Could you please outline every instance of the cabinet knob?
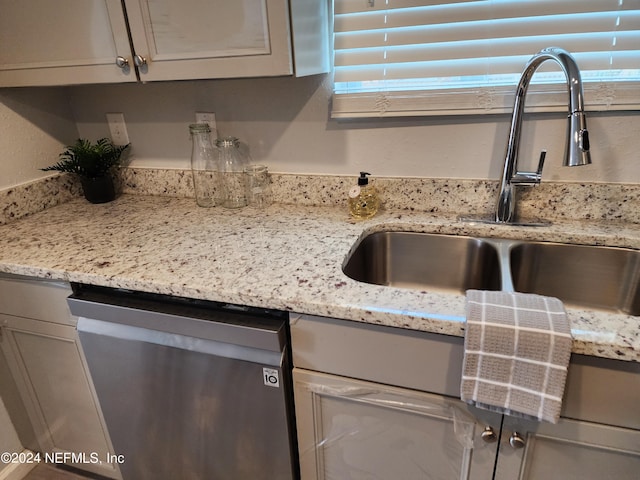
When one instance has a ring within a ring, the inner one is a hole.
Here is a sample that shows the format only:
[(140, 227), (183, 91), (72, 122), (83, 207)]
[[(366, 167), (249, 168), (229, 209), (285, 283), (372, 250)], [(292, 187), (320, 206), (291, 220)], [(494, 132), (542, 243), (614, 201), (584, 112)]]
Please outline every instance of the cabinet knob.
[(122, 56), (118, 56), (116, 59), (116, 65), (122, 69), (129, 67), (129, 60), (126, 58)]
[(525, 439), (517, 432), (513, 432), (509, 439), (509, 443), (513, 449), (520, 449), (524, 447), (525, 445)]
[(147, 59), (144, 57), (140, 55), (135, 55), (134, 58), (134, 62), (137, 67), (142, 67), (147, 65)]
[(491, 426), (486, 426), (481, 435), (482, 440), (483, 440), (487, 443), (492, 443), (496, 441), (497, 439), (497, 435)]

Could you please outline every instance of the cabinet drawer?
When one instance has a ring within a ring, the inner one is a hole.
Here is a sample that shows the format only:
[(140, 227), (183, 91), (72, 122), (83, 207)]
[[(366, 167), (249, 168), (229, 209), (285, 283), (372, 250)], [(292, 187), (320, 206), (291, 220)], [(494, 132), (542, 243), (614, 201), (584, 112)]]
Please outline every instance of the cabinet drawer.
[(581, 355), (572, 355), (567, 380), (561, 415), (566, 418), (578, 419), (631, 429), (640, 430), (640, 363), (621, 361)]
[(291, 315), (291, 331), (294, 367), (379, 383), (455, 397), (459, 397), (463, 355), (463, 338), (424, 332), (307, 315)]
[(67, 282), (51, 280), (47, 280), (15, 275), (0, 274), (0, 313), (15, 316), (22, 317), (68, 325), (75, 326), (77, 320), (71, 314), (66, 303), (66, 297), (72, 293), (70, 286)]

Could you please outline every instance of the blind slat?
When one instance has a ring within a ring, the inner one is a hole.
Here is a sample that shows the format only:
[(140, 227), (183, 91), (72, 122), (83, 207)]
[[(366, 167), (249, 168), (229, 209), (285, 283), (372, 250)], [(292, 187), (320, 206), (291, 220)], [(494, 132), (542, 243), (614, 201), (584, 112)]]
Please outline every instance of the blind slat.
[(489, 1), (464, 4), (439, 5), (430, 7), (403, 9), (396, 9), (377, 11), (373, 13), (367, 13), (347, 15), (336, 15), (334, 19), (334, 32), (382, 29), (441, 24), (454, 24), (460, 22), (468, 22), (504, 19), (522, 19), (530, 17), (598, 13), (622, 11), (633, 8), (628, 5), (619, 6), (617, 0), (560, 1), (554, 0), (519, 0), (510, 2), (508, 8), (499, 8), (499, 4), (504, 2), (493, 2)]
[[(536, 9), (541, 5), (558, 3), (553, 0), (435, 0), (374, 0), (372, 4), (370, 0), (334, 0), (334, 12), (335, 16), (347, 14), (362, 14), (382, 11), (405, 10), (412, 8), (456, 8), (460, 5), (467, 9), (472, 7), (471, 3), (475, 3), (480, 9), (489, 7), (498, 10), (507, 10), (511, 11), (515, 8), (525, 11)], [(619, 0), (575, 0), (575, 3), (580, 3), (582, 7), (588, 6), (593, 10), (605, 11), (620, 8), (633, 8), (633, 5), (619, 6)], [(569, 5), (571, 0), (564, 0), (565, 8), (575, 8), (575, 5)]]
[[(501, 75), (510, 74), (519, 75), (523, 67), (514, 72), (514, 65), (524, 66), (532, 55), (522, 55), (507, 57), (497, 57), (493, 59), (489, 69), (485, 59), (474, 59), (452, 60), (429, 62), (416, 62), (412, 64), (394, 64), (391, 69), (386, 65), (371, 65), (347, 71), (336, 68), (334, 82), (359, 82), (393, 80), (439, 78), (446, 79), (458, 76), (465, 76), (470, 77), (486, 75)], [(598, 67), (609, 62), (610, 58), (607, 53), (592, 53), (583, 55), (579, 54), (573, 55), (577, 62), (584, 65), (583, 72), (594, 70), (601, 71)], [(626, 52), (618, 56), (616, 60), (617, 69), (633, 68), (638, 66), (638, 56), (640, 56), (640, 50)], [(560, 70), (556, 63), (550, 63), (540, 68), (540, 72)]]
[(372, 5), (368, 0), (334, 0), (334, 6), (335, 14), (343, 14), (367, 12), (385, 10), (389, 8), (406, 8), (419, 7), (429, 5), (454, 4), (487, 1), (485, 0), (392, 0), (391, 6), (384, 0), (374, 0)]
[[(496, 57), (511, 55), (525, 55), (529, 56), (550, 45), (561, 45), (575, 57), (580, 53), (587, 52), (606, 52), (607, 58), (612, 47), (610, 34), (605, 33), (589, 35), (577, 34), (546, 35), (542, 36), (518, 38), (507, 38), (498, 40), (464, 41), (452, 43), (440, 43), (428, 45), (405, 45), (397, 47), (386, 48), (382, 47), (335, 53), (335, 67), (356, 67), (368, 64), (391, 64), (430, 61), (466, 59), (480, 57), (487, 63), (485, 57), (489, 55)], [(618, 32), (616, 36), (616, 53), (627, 50), (636, 51), (640, 48), (640, 30), (636, 31)], [(520, 71), (525, 64), (515, 64), (515, 71)], [(596, 68), (608, 68), (608, 62)], [(579, 64), (580, 68), (590, 68), (585, 65)]]

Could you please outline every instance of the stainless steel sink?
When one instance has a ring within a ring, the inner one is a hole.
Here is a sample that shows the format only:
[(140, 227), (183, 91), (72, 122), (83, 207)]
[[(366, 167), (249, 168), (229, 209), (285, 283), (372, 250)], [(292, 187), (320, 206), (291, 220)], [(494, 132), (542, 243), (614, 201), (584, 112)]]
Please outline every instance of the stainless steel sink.
[(380, 285), (418, 289), (441, 290), (463, 292), (467, 289), (499, 290), (501, 286), (500, 267), (497, 251), (485, 240), (470, 237), (406, 232), (378, 232), (364, 237), (356, 247), (343, 266), (344, 273), (351, 278), (363, 282)]
[(352, 279), (373, 284), (424, 290), (463, 292), (468, 289), (516, 291), (557, 297), (569, 306), (620, 312), (636, 316), (640, 314), (640, 251), (630, 249), (488, 238), (406, 232), (376, 232), (361, 239), (343, 265), (343, 272)]
[(628, 249), (551, 243), (526, 242), (511, 247), (510, 261), (514, 290), (521, 292), (533, 293), (558, 297), (567, 305), (572, 306), (618, 311), (633, 315), (640, 315), (640, 252)]

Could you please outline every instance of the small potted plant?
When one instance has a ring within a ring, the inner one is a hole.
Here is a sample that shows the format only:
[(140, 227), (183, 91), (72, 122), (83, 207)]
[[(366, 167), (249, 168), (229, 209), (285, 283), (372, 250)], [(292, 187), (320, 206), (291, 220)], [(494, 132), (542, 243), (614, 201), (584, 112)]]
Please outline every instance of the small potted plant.
[(77, 174), (80, 178), (85, 198), (92, 203), (105, 203), (111, 201), (115, 198), (115, 191), (112, 173), (113, 168), (120, 163), (122, 153), (130, 145), (116, 146), (108, 138), (102, 138), (94, 144), (85, 139), (78, 139), (74, 145), (65, 147), (64, 152), (60, 154), (60, 161), (54, 165), (40, 170), (47, 171), (57, 171)]

